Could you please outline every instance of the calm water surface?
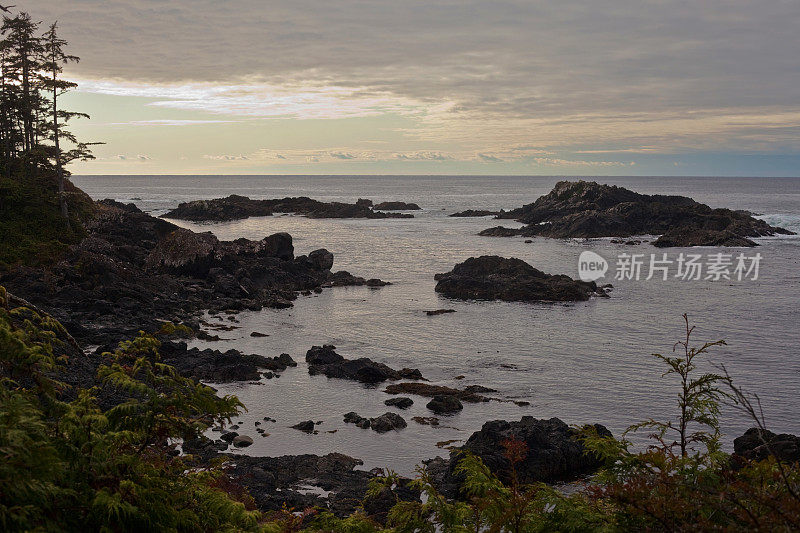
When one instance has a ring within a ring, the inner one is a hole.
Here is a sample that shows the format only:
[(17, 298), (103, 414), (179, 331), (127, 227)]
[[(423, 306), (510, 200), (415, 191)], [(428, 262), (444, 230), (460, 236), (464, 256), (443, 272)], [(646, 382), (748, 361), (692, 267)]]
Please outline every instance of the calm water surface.
[[(466, 438), (487, 419), (556, 416), (569, 423), (601, 422), (616, 433), (646, 417), (665, 418), (675, 413), (676, 382), (660, 377), (662, 370), (650, 353), (669, 352), (682, 333), (682, 312), (690, 313), (698, 341), (725, 339), (729, 345), (713, 351), (711, 362), (725, 365), (740, 385), (762, 397), (768, 424), (775, 431), (799, 433), (800, 401), (800, 238), (762, 238), (760, 277), (755, 281), (610, 280), (615, 286), (610, 298), (574, 304), (536, 304), (451, 301), (435, 293), (433, 276), (472, 256), (490, 254), (518, 257), (547, 272), (577, 276), (577, 259), (582, 250), (594, 250), (613, 262), (618, 253), (664, 253), (648, 244), (633, 247), (613, 244), (606, 239), (587, 241), (478, 237), (477, 232), (498, 223), (488, 218), (468, 219), (448, 218), (447, 214), (468, 208), (509, 209), (528, 203), (551, 190), (558, 177), (214, 176), (74, 176), (74, 181), (93, 197), (132, 202), (158, 216), (182, 201), (239, 194), (259, 199), (303, 195), (322, 200), (353, 201), (358, 198), (415, 201), (424, 209), (408, 220), (317, 220), (289, 215), (210, 224), (176, 223), (194, 230), (214, 232), (220, 239), (259, 238), (284, 230), (293, 236), (297, 255), (325, 246), (336, 255), (335, 268), (395, 283), (382, 289), (338, 288), (298, 299), (292, 309), (241, 313), (239, 329), (220, 334), (228, 340), (196, 345), (271, 355), (290, 353), (300, 364), (278, 378), (255, 384), (225, 384), (220, 391), (238, 395), (248, 407), (238, 432), (255, 437), (248, 454), (273, 455), (338, 451), (363, 459), (366, 467), (389, 467), (408, 475), (421, 460), (444, 453), (435, 443)], [(409, 418), (430, 415), (424, 398), (414, 397), (414, 407), (400, 414), (410, 423), (407, 429), (382, 435), (342, 423), (342, 414), (351, 410), (372, 417), (388, 411), (382, 389), (308, 374), (303, 355), (314, 344), (332, 343), (345, 358), (368, 357), (395, 367), (418, 367), (432, 382), (455, 386), (480, 384), (498, 389), (498, 397), (530, 401), (528, 408), (506, 403), (470, 404), (436, 428), (418, 425)], [(713, 206), (749, 210), (774, 223), (800, 232), (800, 178), (755, 178), (603, 177), (597, 181), (621, 185), (643, 193), (683, 194)], [(727, 443), (749, 426), (748, 421), (731, 408), (722, 413)], [(317, 435), (308, 435), (287, 427), (307, 419), (322, 421)], [(261, 423), (270, 435), (261, 439), (252, 424), (267, 415), (278, 421)], [(451, 307), (458, 312), (428, 318), (426, 310)], [(251, 331), (267, 332), (267, 338), (250, 338)], [(686, 250), (670, 249), (671, 259)]]

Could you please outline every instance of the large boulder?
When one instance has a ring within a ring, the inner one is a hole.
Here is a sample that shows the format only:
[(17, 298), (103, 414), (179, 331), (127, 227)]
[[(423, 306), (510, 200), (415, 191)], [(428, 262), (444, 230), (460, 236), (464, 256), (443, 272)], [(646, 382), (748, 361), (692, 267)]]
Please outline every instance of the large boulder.
[(432, 400), (425, 406), (436, 414), (451, 414), (459, 411), (463, 409), (463, 405), (456, 396), (449, 395), (437, 395), (432, 398)]
[(285, 232), (281, 232), (266, 237), (257, 243), (256, 251), (259, 255), (269, 257), (275, 257), (279, 259), (288, 261), (294, 259), (294, 249), (291, 235)]
[(318, 270), (323, 270), (321, 271), (329, 270), (333, 267), (334, 261), (334, 255), (326, 249), (318, 249), (309, 253), (308, 258), (312, 265)]
[[(511, 464), (506, 455), (506, 444), (515, 441), (522, 443), (526, 449), (523, 458), (515, 467), (518, 481), (524, 484), (565, 480), (573, 480), (597, 470), (603, 463), (600, 459), (589, 453), (579, 439), (578, 431), (557, 418), (547, 420), (524, 416), (519, 422), (498, 420), (487, 422), (467, 440), (463, 447), (452, 450), (448, 462), (434, 461), (431, 469), (435, 480), (445, 493), (454, 496), (458, 495), (463, 478), (455, 473), (455, 469), (465, 450), (481, 459), (486, 466), (504, 482), (510, 482)], [(597, 424), (593, 426), (601, 436), (611, 436), (610, 430)]]
[(407, 427), (407, 423), (401, 416), (395, 413), (388, 412), (375, 418), (370, 419), (370, 425), (371, 429), (379, 433), (385, 433), (389, 431), (402, 429)]
[(800, 437), (790, 434), (776, 434), (770, 431), (753, 427), (749, 429), (741, 436), (734, 439), (734, 449), (735, 453), (751, 460), (759, 461), (773, 455), (778, 460), (791, 463), (800, 461)]
[(520, 259), (494, 256), (483, 256), (476, 258), (471, 258), (455, 266), (451, 272), (436, 275), (437, 284), (435, 290), (450, 297), (464, 299), (520, 301), (586, 301), (592, 296), (606, 296), (604, 290), (595, 283), (575, 280), (565, 275), (550, 275), (536, 269)]

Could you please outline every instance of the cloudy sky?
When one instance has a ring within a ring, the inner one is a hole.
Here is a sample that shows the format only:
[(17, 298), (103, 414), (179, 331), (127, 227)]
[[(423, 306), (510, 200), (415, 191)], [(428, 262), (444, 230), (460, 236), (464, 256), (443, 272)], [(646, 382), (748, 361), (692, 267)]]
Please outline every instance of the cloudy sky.
[(82, 61), (67, 70), (80, 88), (68, 97), (71, 108), (91, 113), (92, 119), (73, 125), (80, 138), (107, 142), (96, 149), (97, 161), (74, 164), (75, 174), (262, 174), (266, 173), (519, 174), (620, 175), (625, 174), (800, 175), (800, 4), (795, 0), (631, 0), (485, 0), (431, 1), (403, 0), (19, 0), (17, 5), (42, 21), (58, 20), (62, 34)]

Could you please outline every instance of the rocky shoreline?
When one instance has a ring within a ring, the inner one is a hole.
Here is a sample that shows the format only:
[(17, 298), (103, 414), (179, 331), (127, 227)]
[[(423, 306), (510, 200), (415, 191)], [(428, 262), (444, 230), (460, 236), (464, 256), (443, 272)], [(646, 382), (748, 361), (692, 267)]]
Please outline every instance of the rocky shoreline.
[(621, 187), (582, 181), (573, 182), (561, 181), (546, 195), (523, 207), (498, 213), (496, 219), (513, 219), (526, 225), (516, 230), (499, 226), (482, 231), (479, 235), (507, 237), (511, 236), (569, 238), (630, 237), (640, 235), (660, 235), (653, 243), (657, 247), (723, 246), (757, 246), (751, 238), (781, 234), (789, 235), (794, 233), (786, 229), (772, 226), (746, 212), (727, 209), (714, 209), (684, 196), (650, 195), (640, 194)]
[[(43, 267), (20, 267), (0, 274), (0, 284), (12, 291), (5, 300), (16, 307), (15, 318), (37, 324), (59, 320), (53, 349), (65, 362), (64, 383), (86, 389), (94, 384), (103, 353), (142, 330), (159, 333), (161, 360), (193, 380), (214, 383), (277, 378), (297, 364), (288, 353), (273, 356), (188, 347), (187, 338), (220, 339), (216, 333), (237, 328), (235, 315), (240, 311), (290, 307), (297, 296), (340, 286), (382, 287), (388, 282), (333, 271), (334, 255), (324, 248), (296, 257), (291, 236), (281, 232), (257, 240), (221, 241), (210, 232), (197, 233), (146, 214), (133, 205), (104, 200), (95, 204), (95, 213), (85, 223), (85, 237), (56, 264)], [(786, 232), (739, 212), (712, 209), (682, 197), (648, 197), (622, 189), (594, 184), (561, 182), (550, 195), (518, 210), (496, 213), (472, 211), (451, 215), (514, 218), (529, 225), (519, 230), (497, 228), (483, 233), (496, 235), (589, 236), (610, 232), (619, 237), (654, 232), (658, 224), (678, 224), (663, 232), (655, 246), (717, 245), (722, 246), (750, 246), (749, 237)], [(221, 460), (226, 476), (248, 489), (261, 511), (319, 506), (345, 517), (359, 507), (380, 521), (396, 502), (420, 500), (420, 494), (405, 478), (367, 498), (369, 483), (383, 472), (358, 470), (361, 460), (341, 454), (258, 457), (229, 453), (230, 448), (247, 448), (255, 441), (235, 425), (213, 428), (220, 438), (201, 437), (182, 442), (176, 452), (191, 455), (198, 469)], [(466, 451), (480, 458), (492, 472), (506, 481), (510, 466), (503, 448), (510, 438), (524, 443), (529, 452), (516, 468), (521, 483), (575, 480), (589, 476), (601, 466), (598, 458), (587, 454), (576, 430), (557, 418), (542, 420), (524, 415), (519, 421), (489, 420), (460, 447), (451, 447), (449, 457), (421, 458), (437, 488), (448, 498), (464, 498), (462, 479), (454, 467)], [(496, 390), (476, 384), (459, 389), (427, 382), (418, 368), (396, 369), (368, 358), (346, 359), (332, 345), (312, 346), (304, 356), (310, 374), (372, 386), (387, 383), (385, 406), (402, 411), (415, 404), (411, 396), (420, 396), (433, 416), (411, 417), (415, 423), (432, 426), (473, 404), (510, 400), (489, 396)], [(483, 255), (456, 265), (451, 272), (436, 275), (436, 292), (455, 299), (565, 302), (608, 296), (606, 287), (540, 271), (519, 259)], [(415, 210), (415, 204), (359, 200), (356, 204), (322, 203), (306, 198), (258, 201), (232, 196), (225, 199), (185, 203), (165, 216), (190, 220), (230, 220), (289, 211), (319, 218), (380, 218), (413, 216), (380, 210)], [(753, 429), (734, 441), (736, 455), (758, 459), (774, 454), (791, 461), (800, 459), (800, 440), (792, 435), (777, 435)], [(401, 413), (390, 411), (368, 419), (355, 412), (342, 413), (345, 422), (378, 433), (402, 431), (409, 425)], [(101, 406), (118, 405), (126, 396), (121, 392), (99, 397)], [(314, 435), (319, 423), (309, 419), (291, 427)], [(275, 419), (254, 422), (254, 431), (265, 438), (264, 423)], [(595, 423), (594, 430), (600, 435), (611, 435), (606, 427)], [(431, 316), (455, 311), (442, 309), (426, 312)], [(669, 207), (670, 213), (654, 219), (654, 214)]]
[[(0, 275), (0, 283), (13, 293), (39, 307), (62, 323), (77, 341), (97, 354), (113, 349), (119, 341), (135, 337), (139, 331), (157, 332), (168, 322), (187, 326), (193, 335), (202, 331), (202, 313), (226, 313), (232, 318), (238, 311), (290, 307), (299, 293), (309, 294), (327, 287), (362, 285), (379, 288), (387, 283), (377, 279), (367, 280), (344, 271), (332, 272), (334, 256), (325, 249), (316, 250), (307, 255), (295, 256), (291, 236), (285, 233), (271, 235), (259, 241), (242, 240), (220, 241), (211, 233), (196, 233), (144, 213), (133, 205), (104, 200), (95, 204), (95, 213), (85, 224), (86, 236), (55, 264), (44, 267), (20, 267)], [(200, 378), (249, 380), (257, 378), (257, 368), (270, 369), (273, 364), (261, 356), (246, 356), (236, 351), (188, 350), (185, 342), (167, 342), (164, 347), (167, 359), (181, 370)], [(207, 328), (232, 329), (237, 326), (205, 323)], [(181, 336), (180, 329), (171, 336)], [(215, 337), (203, 332), (208, 339)]]

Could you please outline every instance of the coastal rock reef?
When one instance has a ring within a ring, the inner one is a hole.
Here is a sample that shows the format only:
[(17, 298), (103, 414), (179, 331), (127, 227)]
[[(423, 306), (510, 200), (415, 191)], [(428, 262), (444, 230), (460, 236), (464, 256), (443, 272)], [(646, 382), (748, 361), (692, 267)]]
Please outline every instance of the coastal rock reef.
[(607, 296), (606, 292), (594, 282), (575, 280), (565, 275), (549, 275), (535, 268), (520, 259), (495, 256), (483, 256), (475, 258), (471, 258), (455, 266), (452, 271), (435, 275), (436, 291), (452, 298), (468, 300), (541, 301), (584, 301), (593, 296)]
[(750, 238), (794, 233), (786, 229), (772, 226), (748, 213), (721, 208), (715, 209), (684, 196), (653, 195), (640, 194), (621, 187), (584, 181), (562, 181), (557, 183), (550, 193), (525, 206), (498, 214), (496, 218), (512, 219), (527, 225), (518, 229), (499, 227), (484, 230), (480, 235), (495, 236), (509, 236), (520, 235), (530, 237), (575, 238), (626, 237), (638, 235), (661, 235), (653, 244), (658, 247), (687, 246), (757, 246)]

